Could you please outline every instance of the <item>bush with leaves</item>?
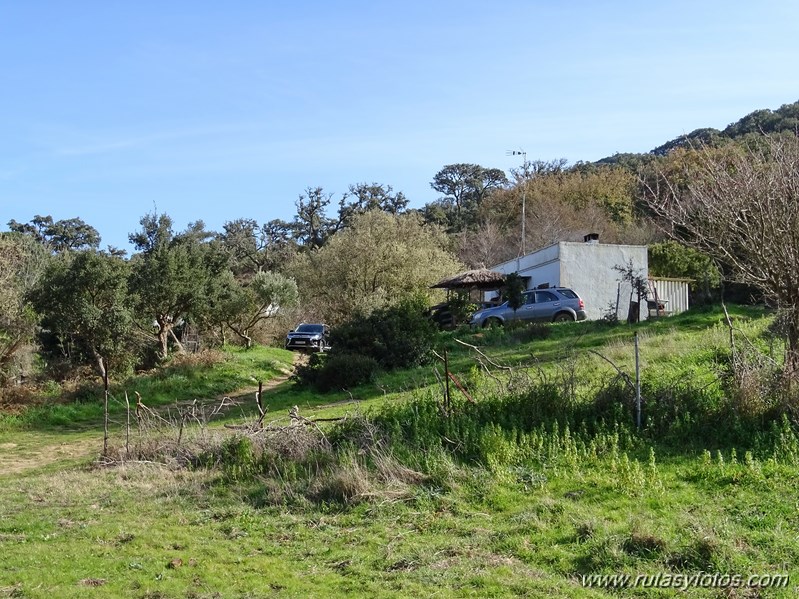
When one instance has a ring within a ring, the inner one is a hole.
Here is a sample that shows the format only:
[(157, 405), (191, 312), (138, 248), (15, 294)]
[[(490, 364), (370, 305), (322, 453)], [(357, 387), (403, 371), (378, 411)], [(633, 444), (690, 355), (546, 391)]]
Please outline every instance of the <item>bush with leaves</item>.
[(715, 290), (721, 285), (721, 272), (711, 258), (706, 254), (673, 240), (650, 245), (648, 249), (648, 257), (649, 275), (657, 277), (685, 277), (693, 279), (690, 285), (693, 303), (706, 304), (712, 302)]
[(358, 314), (369, 314), (374, 310), (397, 304), (403, 297), (420, 294), (431, 299), (439, 293), (429, 287), (444, 277), (463, 270), (462, 266), (449, 251), (451, 241), (442, 231), (433, 226), (424, 224), (419, 216), (414, 214), (394, 215), (377, 209), (350, 217), (347, 227), (332, 235), (320, 250), (301, 252), (288, 267), (287, 274), (294, 277), (301, 292), (303, 306), (319, 314), (321, 319), (334, 326), (352, 319)]
[(375, 311), (367, 317), (353, 319), (334, 329), (331, 334), (331, 344), (335, 353), (361, 354), (373, 357), (381, 367), (388, 370), (415, 366), (425, 363), (428, 359), (437, 334), (435, 326), (425, 315), (426, 306), (420, 300), (408, 299), (395, 306)]
[(298, 382), (313, 386), (322, 391), (352, 387), (372, 380), (378, 369), (389, 370), (417, 366), (428, 361), (437, 334), (435, 325), (425, 315), (425, 304), (418, 300), (405, 300), (398, 305), (375, 311), (366, 317), (355, 318), (334, 329), (331, 334), (331, 349), (329, 357), (313, 356), (308, 365), (298, 368), (295, 377)]
[(452, 322), (454, 326), (469, 322), (471, 315), (480, 307), (471, 298), (468, 291), (460, 291), (451, 296), (447, 304), (450, 313), (452, 317)]
[(35, 285), (47, 261), (47, 255), (44, 249), (35, 241), (18, 233), (0, 233), (0, 385), (27, 371), (26, 365), (32, 361), (33, 349), (32, 343), (36, 329), (37, 317), (27, 298), (27, 294)]
[(120, 257), (93, 250), (80, 250), (59, 255), (52, 259), (29, 294), (29, 300), (42, 318), (43, 334), (40, 339), (45, 357), (52, 363), (62, 362), (70, 369), (83, 365), (92, 365), (100, 376), (105, 376), (109, 367), (116, 371), (130, 366), (132, 315), (128, 284), (129, 264)]
[(522, 294), (526, 289), (526, 281), (517, 273), (511, 273), (505, 276), (505, 287), (503, 291), (503, 298), (514, 311), (514, 312), (524, 304), (524, 298)]
[(343, 353), (335, 355), (313, 354), (307, 365), (298, 366), (293, 377), (302, 384), (311, 386), (320, 391), (325, 392), (335, 390), (350, 389), (359, 385), (372, 382), (380, 369), (377, 361), (369, 356)]

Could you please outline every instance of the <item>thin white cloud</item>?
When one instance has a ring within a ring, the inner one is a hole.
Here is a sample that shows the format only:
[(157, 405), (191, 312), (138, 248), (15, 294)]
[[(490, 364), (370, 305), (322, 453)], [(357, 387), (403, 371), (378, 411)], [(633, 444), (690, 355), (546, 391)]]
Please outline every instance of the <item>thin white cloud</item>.
[(208, 126), (191, 126), (160, 130), (156, 128), (150, 133), (138, 133), (122, 130), (96, 131), (66, 130), (62, 128), (54, 128), (38, 135), (40, 143), (56, 156), (85, 156), (109, 154), (163, 145), (167, 143), (197, 140), (210, 137), (222, 137), (265, 129), (263, 123), (232, 123)]

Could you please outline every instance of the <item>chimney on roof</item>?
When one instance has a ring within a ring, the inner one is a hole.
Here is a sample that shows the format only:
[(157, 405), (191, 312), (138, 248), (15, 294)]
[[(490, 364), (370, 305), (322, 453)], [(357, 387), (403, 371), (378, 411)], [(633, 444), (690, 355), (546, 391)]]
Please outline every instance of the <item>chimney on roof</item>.
[(599, 237), (599, 233), (590, 233), (584, 236), (584, 242), (588, 244), (594, 245), (598, 244)]

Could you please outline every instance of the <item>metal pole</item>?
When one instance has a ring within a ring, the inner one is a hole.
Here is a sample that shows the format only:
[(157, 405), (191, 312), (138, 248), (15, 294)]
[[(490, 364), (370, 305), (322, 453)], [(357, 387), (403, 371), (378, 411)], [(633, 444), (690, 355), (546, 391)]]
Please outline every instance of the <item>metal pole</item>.
[(517, 153), (523, 155), (523, 170), (524, 178), (522, 184), (522, 200), (521, 223), (521, 254), (522, 256), (526, 255), (526, 236), (525, 232), (526, 224), (526, 185), (528, 177), (527, 170), (526, 151), (522, 150)]
[(510, 156), (523, 155), (523, 164), (522, 199), (521, 222), (521, 231), (520, 256), (526, 255), (526, 235), (525, 231), (526, 225), (526, 184), (528, 177), (526, 155), (526, 151), (521, 150), (506, 151), (506, 155)]
[(635, 376), (636, 398), (636, 418), (637, 428), (641, 429), (641, 406), (640, 373), (639, 348), (639, 341), (638, 334), (637, 331), (634, 335), (635, 359)]
[(521, 245), (522, 255), (526, 255), (526, 237), (525, 233), (526, 219), (526, 188), (527, 176), (526, 153), (523, 153), (524, 159), (523, 165), (525, 177), (522, 189), (522, 201), (521, 224)]
[(451, 412), (450, 385), (449, 384), (450, 374), (448, 364), (448, 353), (446, 349), (444, 349), (444, 357), (445, 379), (445, 410), (448, 417)]

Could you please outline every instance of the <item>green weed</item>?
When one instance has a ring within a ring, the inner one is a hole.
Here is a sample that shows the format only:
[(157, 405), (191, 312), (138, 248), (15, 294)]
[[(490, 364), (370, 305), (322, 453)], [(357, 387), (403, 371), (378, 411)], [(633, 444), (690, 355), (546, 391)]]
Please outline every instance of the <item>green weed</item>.
[[(287, 385), (266, 396), (269, 413), (262, 430), (186, 429), (179, 445), (175, 428), (166, 428), (139, 448), (150, 451), (111, 467), (72, 467), (59, 460), (46, 467), (1, 475), (0, 593), (29, 597), (108, 597), (405, 596), (479, 597), (626, 596), (624, 592), (580, 587), (580, 574), (662, 572), (788, 572), (799, 577), (795, 483), (799, 470), (799, 439), (789, 410), (740, 415), (717, 377), (726, 362), (724, 317), (716, 310), (705, 310), (634, 327), (583, 323), (554, 327), (548, 338), (487, 346), (484, 336), (508, 333), (458, 331), (441, 336), (451, 344), (451, 367), (474, 393), (475, 403), (455, 392), (448, 407), (429, 368), (388, 374), (346, 396), (328, 396), (323, 402), (347, 401), (313, 410), (323, 400)], [(159, 381), (154, 372), (137, 389), (145, 398), (192, 387), (202, 398), (224, 380), (234, 388), (271, 370), (269, 352), (231, 353), (230, 363), (175, 369)], [(606, 361), (584, 350), (595, 349), (629, 372), (631, 331), (648, 331), (640, 340), (647, 361), (644, 373), (644, 428), (635, 429), (631, 388)], [(45, 433), (51, 414), (32, 432), (12, 417), (0, 442), (31, 454), (69, 440), (63, 427)], [(463, 338), (480, 346), (494, 362), (513, 366), (514, 372), (485, 371), (471, 351), (453, 340)], [(733, 310), (737, 326), (754, 336), (764, 323), (759, 310)], [(339, 416), (343, 422), (292, 424), (278, 413), (295, 404), (307, 418)], [(790, 588), (773, 590), (773, 597), (795, 596), (795, 580)], [(708, 597), (708, 590), (691, 588), (679, 596)], [(668, 592), (640, 590), (640, 596), (668, 596)]]

